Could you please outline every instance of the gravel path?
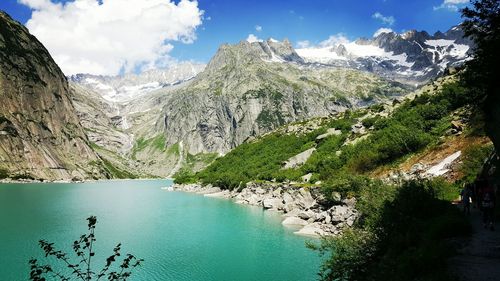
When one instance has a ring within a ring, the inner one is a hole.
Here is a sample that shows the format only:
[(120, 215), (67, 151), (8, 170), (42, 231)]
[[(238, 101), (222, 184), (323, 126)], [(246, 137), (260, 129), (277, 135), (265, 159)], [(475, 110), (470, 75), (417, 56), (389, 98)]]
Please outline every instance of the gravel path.
[(471, 210), (470, 221), (474, 231), (472, 235), (460, 248), (457, 255), (449, 260), (450, 268), (456, 275), (458, 280), (465, 281), (500, 281), (500, 224), (496, 222), (496, 230), (492, 231), (483, 227), (481, 214), (479, 210), (472, 208)]

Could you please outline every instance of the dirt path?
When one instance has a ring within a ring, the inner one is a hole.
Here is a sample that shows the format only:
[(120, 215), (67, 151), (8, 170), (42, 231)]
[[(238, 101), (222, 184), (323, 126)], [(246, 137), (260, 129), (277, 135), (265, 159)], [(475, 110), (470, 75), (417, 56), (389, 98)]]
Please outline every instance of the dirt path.
[(495, 232), (483, 227), (481, 214), (478, 209), (472, 208), (470, 218), (471, 224), (473, 228), (473, 235), (466, 241), (464, 241), (463, 246), (458, 251), (458, 255), (450, 259), (450, 268), (456, 275), (458, 280), (465, 281), (496, 281), (500, 280), (500, 225), (497, 221)]

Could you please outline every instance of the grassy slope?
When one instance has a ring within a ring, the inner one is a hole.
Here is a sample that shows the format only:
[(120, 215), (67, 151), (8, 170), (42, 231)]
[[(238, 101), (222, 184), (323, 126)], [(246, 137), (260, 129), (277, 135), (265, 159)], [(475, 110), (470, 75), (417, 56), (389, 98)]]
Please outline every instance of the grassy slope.
[[(463, 96), (465, 91), (454, 82), (444, 85), (437, 93), (425, 92), (411, 100), (405, 102), (394, 109), (391, 115), (385, 117), (379, 105), (353, 112), (347, 112), (336, 118), (322, 120), (319, 127), (305, 134), (288, 133), (282, 129), (266, 135), (252, 142), (243, 144), (224, 156), (216, 160), (204, 170), (188, 177), (179, 177), (178, 182), (198, 180), (230, 189), (252, 180), (273, 180), (282, 181), (286, 180), (297, 181), (305, 174), (313, 173), (312, 181), (320, 180), (324, 182), (323, 186), (331, 185), (346, 175), (375, 175), (377, 170), (395, 167), (420, 153), (435, 149), (448, 140), (445, 133), (450, 129), (453, 112), (465, 106), (467, 101)], [(297, 169), (281, 170), (282, 162), (312, 146), (317, 149), (305, 164)], [(370, 129), (367, 135), (362, 138), (351, 132), (351, 126), (360, 120)], [(329, 137), (319, 141), (315, 140), (317, 136), (324, 133), (329, 128), (342, 129), (342, 135)], [(477, 137), (477, 132), (470, 132), (464, 142), (468, 142)], [(482, 141), (479, 146), (486, 145)], [(307, 127), (307, 123), (301, 125)]]

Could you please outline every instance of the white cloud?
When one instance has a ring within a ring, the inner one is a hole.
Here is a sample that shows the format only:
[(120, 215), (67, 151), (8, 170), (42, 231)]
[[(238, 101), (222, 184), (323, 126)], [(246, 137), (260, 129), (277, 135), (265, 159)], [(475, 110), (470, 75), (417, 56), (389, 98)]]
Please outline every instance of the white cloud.
[(379, 28), (373, 35), (373, 37), (376, 37), (380, 35), (381, 34), (385, 33), (389, 33), (393, 32), (393, 30), (389, 28)]
[(304, 40), (302, 41), (298, 41), (296, 45), (298, 49), (299, 48), (301, 49), (303, 48), (307, 48), (311, 46), (311, 42), (308, 40)]
[(174, 48), (170, 42), (177, 41), (185, 43), (192, 43), (196, 38), (196, 30), (202, 23), (203, 11), (199, 9), (197, 1), (182, 0), (176, 4), (170, 0), (75, 0), (64, 4), (51, 2), (51, 0), (17, 0), (21, 3), (33, 9), (32, 17), (26, 24), (31, 33), (35, 35), (47, 48), (66, 75), (85, 73), (115, 75), (122, 71), (130, 72), (136, 69), (150, 68), (172, 60), (168, 53)]
[(263, 26), (257, 25), (256, 24), (255, 29), (257, 32), (261, 32), (263, 28), (261, 27)]
[(395, 18), (392, 16), (385, 16), (379, 12), (377, 12), (372, 15), (372, 18), (376, 19), (380, 21), (384, 24), (391, 26), (395, 23)]
[(319, 43), (319, 46), (322, 47), (328, 47), (340, 44), (346, 44), (350, 42), (346, 35), (342, 33), (340, 33), (333, 35), (329, 36), (329, 38)]
[(257, 36), (253, 34), (249, 34), (246, 40), (247, 41), (250, 43), (258, 42), (262, 42), (263, 40), (258, 38)]
[(444, 0), (442, 4), (439, 6), (434, 6), (433, 8), (434, 10), (447, 9), (451, 11), (457, 11), (462, 7), (469, 3), (471, 1), (467, 0)]

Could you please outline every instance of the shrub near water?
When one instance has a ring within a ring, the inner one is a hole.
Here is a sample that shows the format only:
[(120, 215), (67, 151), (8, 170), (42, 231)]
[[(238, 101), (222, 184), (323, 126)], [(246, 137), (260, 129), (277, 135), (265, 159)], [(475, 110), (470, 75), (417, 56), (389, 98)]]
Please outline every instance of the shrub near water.
[(223, 188), (231, 189), (239, 186), (249, 181), (259, 179), (266, 180), (270, 180), (276, 177), (281, 173), (287, 173), (280, 171), (282, 162), (312, 146), (311, 140), (314, 140), (317, 134), (311, 134), (300, 137), (293, 135), (280, 135), (274, 134), (264, 138), (264, 140), (253, 143), (246, 143), (239, 146), (227, 154), (223, 157), (218, 159), (208, 167), (197, 175), (203, 183), (210, 183)]
[(453, 252), (447, 243), (446, 239), (470, 233), (470, 227), (458, 209), (439, 197), (449, 192), (449, 186), (440, 180), (435, 181), (413, 181), (404, 183), (401, 187), (397, 188), (379, 183), (374, 183), (360, 191), (357, 195), (359, 199), (358, 208), (362, 215), (354, 229), (345, 233), (343, 236), (323, 239), (320, 245), (312, 247), (330, 255), (323, 265), (320, 275), (322, 280), (405, 280), (453, 280), (446, 272), (446, 260)]

